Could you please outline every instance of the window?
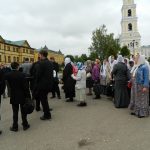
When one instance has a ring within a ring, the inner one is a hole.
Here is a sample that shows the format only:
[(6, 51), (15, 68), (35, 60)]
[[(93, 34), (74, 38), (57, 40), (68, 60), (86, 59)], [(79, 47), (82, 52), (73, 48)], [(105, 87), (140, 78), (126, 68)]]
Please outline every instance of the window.
[(13, 61), (16, 62), (16, 57), (13, 57)]
[(7, 46), (7, 50), (10, 51), (10, 46)]
[(19, 62), (19, 57), (17, 57), (17, 62)]
[(19, 48), (16, 48), (16, 52), (19, 52)]
[(16, 51), (14, 46), (13, 48), (13, 52), (15, 52)]
[(128, 25), (128, 31), (132, 31), (132, 24), (130, 22)]
[(128, 17), (131, 17), (132, 16), (132, 12), (130, 8), (128, 11)]
[(1, 43), (0, 45), (0, 50), (1, 48)]
[(34, 62), (34, 58), (30, 58), (30, 62)]
[(11, 63), (11, 58), (12, 57), (8, 56), (8, 63)]
[(23, 53), (25, 53), (25, 49), (23, 49)]
[(1, 54), (0, 56), (0, 63), (2, 61)]

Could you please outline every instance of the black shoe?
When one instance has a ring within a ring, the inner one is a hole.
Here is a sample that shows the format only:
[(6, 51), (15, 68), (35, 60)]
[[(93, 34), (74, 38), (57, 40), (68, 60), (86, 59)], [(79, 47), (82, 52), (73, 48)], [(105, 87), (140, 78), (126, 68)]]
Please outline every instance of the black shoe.
[(53, 96), (49, 98), (53, 99), (56, 98), (54, 97), (56, 96)]
[(42, 110), (41, 109), (40, 107), (38, 108), (36, 108), (36, 110), (37, 112)]
[(17, 132), (18, 130), (18, 128), (16, 128), (12, 126), (11, 128), (10, 126), (10, 131), (12, 131)]
[(26, 125), (24, 125), (23, 128), (24, 131), (30, 128), (30, 125), (28, 124)]
[(0, 130), (0, 136), (2, 134), (2, 130)]
[(101, 99), (101, 96), (95, 96), (97, 97), (93, 98), (94, 99)]
[(86, 106), (88, 105), (84, 102), (80, 102), (82, 103), (77, 104), (77, 106), (82, 107)]
[(65, 101), (67, 102), (73, 102), (73, 99), (71, 98), (67, 100)]
[(53, 111), (53, 108), (49, 108), (49, 111)]
[(44, 117), (46, 116), (41, 116), (40, 119), (43, 120), (50, 120), (51, 118), (51, 116), (48, 116)]
[(58, 99), (61, 99), (60, 95), (59, 97), (58, 95)]
[(146, 116), (142, 116), (138, 115), (138, 118), (144, 118)]
[(129, 113), (132, 115), (135, 115), (135, 113), (133, 112)]

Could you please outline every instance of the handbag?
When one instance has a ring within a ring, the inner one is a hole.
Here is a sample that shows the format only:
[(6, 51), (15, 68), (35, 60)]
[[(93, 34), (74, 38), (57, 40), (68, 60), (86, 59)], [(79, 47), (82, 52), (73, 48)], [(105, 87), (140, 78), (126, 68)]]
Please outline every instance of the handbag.
[(31, 114), (33, 112), (35, 107), (33, 99), (29, 98), (26, 98), (25, 100), (25, 104), (23, 106), (23, 110), (25, 114)]
[(86, 77), (89, 78), (92, 76), (90, 72), (88, 73), (87, 73)]

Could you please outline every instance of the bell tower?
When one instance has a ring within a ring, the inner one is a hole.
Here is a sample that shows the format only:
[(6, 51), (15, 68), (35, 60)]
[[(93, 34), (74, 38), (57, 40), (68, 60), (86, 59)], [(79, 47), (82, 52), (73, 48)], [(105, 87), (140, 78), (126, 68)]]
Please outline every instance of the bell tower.
[(134, 53), (140, 52), (141, 42), (141, 37), (139, 32), (138, 31), (138, 27), (137, 25), (138, 19), (136, 15), (136, 3), (135, 5), (134, 0), (123, 0), (122, 13), (121, 27), (122, 31), (121, 32), (120, 41), (121, 47), (126, 46), (130, 49), (131, 53), (132, 54), (136, 54)]

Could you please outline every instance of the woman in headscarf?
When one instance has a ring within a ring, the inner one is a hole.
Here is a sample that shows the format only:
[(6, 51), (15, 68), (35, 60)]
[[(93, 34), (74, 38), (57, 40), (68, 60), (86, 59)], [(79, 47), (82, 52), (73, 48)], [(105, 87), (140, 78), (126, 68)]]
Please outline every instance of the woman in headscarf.
[(149, 69), (147, 64), (146, 63), (145, 57), (144, 55), (140, 55), (138, 59), (138, 64), (137, 62), (138, 67), (135, 75), (135, 80), (137, 85), (136, 88), (136, 96), (134, 110), (132, 113), (132, 114), (138, 116), (136, 117), (141, 118), (149, 116), (149, 87)]
[(105, 59), (104, 58), (103, 63), (101, 66), (100, 70), (100, 74), (101, 78), (100, 79), (101, 91), (104, 96), (106, 92), (107, 78), (107, 68), (108, 68), (107, 64), (108, 66), (107, 59)]
[(129, 97), (127, 89), (127, 81), (129, 80), (128, 71), (127, 67), (124, 62), (124, 57), (123, 59), (122, 55), (119, 55), (117, 61), (118, 62), (113, 68), (112, 75), (114, 75), (115, 85), (114, 101), (115, 107), (118, 108), (124, 108), (128, 107), (129, 101)]
[(82, 62), (78, 62), (77, 64), (78, 70), (77, 76), (72, 75), (73, 79), (77, 81), (76, 84), (76, 97), (79, 102), (80, 103), (76, 106), (78, 106), (82, 107), (87, 105), (85, 101), (86, 99), (86, 74), (85, 67), (84, 67)]
[[(137, 85), (135, 79), (135, 75), (138, 68), (137, 62), (138, 60), (139, 55), (136, 55), (134, 59), (134, 65), (130, 73), (131, 74), (131, 78), (129, 83), (128, 84), (129, 87), (130, 85), (131, 89), (130, 101), (129, 108), (132, 112), (133, 110), (134, 112), (135, 103), (136, 98), (137, 99), (136, 95), (137, 97), (136, 92), (137, 94)], [(135, 115), (133, 114), (135, 113), (131, 112), (131, 115)]]
[(75, 81), (71, 76), (73, 73), (73, 66), (71, 64), (71, 59), (67, 57), (66, 59), (65, 57), (65, 67), (63, 71), (63, 80), (62, 78), (64, 85), (65, 98), (67, 99), (66, 102), (73, 102), (73, 98), (75, 97)]
[(100, 86), (100, 61), (101, 60), (97, 59), (95, 60), (95, 64), (92, 70), (92, 78), (94, 82), (94, 85), (93, 90), (95, 93), (95, 98), (93, 99), (100, 99), (101, 98), (100, 93), (101, 95), (100, 91), (101, 93)]
[(87, 75), (86, 80), (86, 86), (89, 90), (90, 91), (86, 94), (89, 96), (92, 95), (93, 79), (92, 81), (92, 64), (91, 60), (87, 60), (86, 64), (87, 62), (86, 66), (87, 64), (86, 69), (86, 77)]

